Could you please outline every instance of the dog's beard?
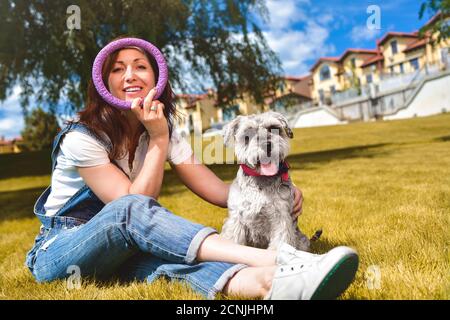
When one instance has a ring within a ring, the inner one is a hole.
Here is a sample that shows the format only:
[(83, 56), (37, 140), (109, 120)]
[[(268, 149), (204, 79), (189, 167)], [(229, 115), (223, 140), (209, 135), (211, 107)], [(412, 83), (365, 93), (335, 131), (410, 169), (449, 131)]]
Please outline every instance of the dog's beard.
[(289, 146), (288, 142), (279, 137), (272, 137), (272, 139), (262, 138), (258, 136), (250, 140), (248, 147), (242, 144), (237, 146), (235, 150), (239, 160), (239, 163), (244, 164), (257, 172), (263, 176), (272, 176), (278, 174), (279, 164), (284, 161), (284, 157), (289, 153)]
[(277, 174), (279, 167), (280, 162), (284, 161), (278, 157), (271, 156), (273, 157), (261, 156), (263, 157), (258, 157), (254, 159), (251, 159), (251, 161), (245, 161), (244, 164), (249, 167), (258, 172), (260, 175), (265, 176), (272, 176)]

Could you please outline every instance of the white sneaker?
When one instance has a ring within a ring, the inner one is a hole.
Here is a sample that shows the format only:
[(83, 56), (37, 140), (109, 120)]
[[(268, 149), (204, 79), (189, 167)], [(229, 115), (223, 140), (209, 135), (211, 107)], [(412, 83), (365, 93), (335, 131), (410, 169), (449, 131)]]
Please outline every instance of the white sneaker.
[(319, 255), (313, 254), (308, 252), (295, 249), (294, 247), (286, 243), (284, 243), (279, 247), (276, 259), (276, 264), (279, 265), (291, 264), (300, 263), (314, 259), (320, 259), (324, 255)]
[(335, 299), (346, 290), (353, 280), (358, 268), (358, 255), (353, 249), (341, 246), (337, 247), (322, 255), (314, 255), (307, 253), (296, 258), (300, 262), (282, 265), (277, 268), (272, 281), (272, 287), (265, 299), (276, 300), (322, 300)]

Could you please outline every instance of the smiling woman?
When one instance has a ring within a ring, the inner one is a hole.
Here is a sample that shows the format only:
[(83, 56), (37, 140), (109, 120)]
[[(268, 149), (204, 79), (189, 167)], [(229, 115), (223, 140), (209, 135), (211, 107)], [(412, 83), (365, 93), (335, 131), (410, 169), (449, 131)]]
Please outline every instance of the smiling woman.
[[(147, 96), (151, 88), (155, 87), (155, 77), (153, 71), (147, 58), (142, 50), (138, 48), (127, 48), (120, 51), (108, 78), (108, 88), (112, 94), (122, 100), (131, 101), (135, 98), (143, 96)], [(129, 79), (135, 75), (136, 79), (134, 85), (127, 84)]]
[[(145, 98), (155, 85), (155, 79), (159, 79), (159, 70), (157, 60), (146, 51), (135, 46), (115, 50), (105, 57), (101, 70), (102, 83), (109, 93), (115, 98), (129, 102), (138, 97)], [(112, 159), (122, 156), (124, 151), (131, 149), (145, 130), (144, 125), (138, 121), (128, 121), (134, 117), (127, 117), (131, 112), (123, 112), (116, 108), (112, 108), (99, 93), (92, 81), (88, 87), (88, 99), (86, 108), (79, 113), (81, 122), (85, 123), (98, 135), (106, 134), (112, 142), (112, 148), (108, 155)], [(169, 136), (172, 137), (174, 119), (178, 116), (174, 102), (174, 94), (168, 81), (158, 99), (164, 105), (163, 112), (168, 124)], [(133, 87), (142, 88), (140, 92), (133, 92)]]
[[(167, 83), (168, 75), (167, 64), (160, 50), (151, 43), (141, 39), (135, 38), (128, 38), (124, 37), (111, 42), (100, 51), (96, 57), (93, 64), (92, 73), (93, 82), (98, 92), (107, 103), (118, 108), (127, 110), (131, 107), (131, 103), (120, 99), (112, 94), (105, 86), (104, 79), (102, 76), (105, 60), (111, 57), (111, 54), (127, 48), (133, 48), (140, 51), (150, 57), (157, 65), (158, 74), (157, 81), (155, 88), (156, 92), (155, 98), (159, 98)], [(143, 59), (148, 61), (148, 59)]]
[[(218, 235), (215, 229), (186, 220), (174, 214), (157, 202), (163, 180), (166, 159), (183, 183), (200, 197), (213, 204), (226, 208), (229, 187), (209, 169), (196, 161), (190, 145), (173, 130), (172, 119), (175, 114), (174, 97), (168, 82), (157, 101), (158, 90), (155, 82), (161, 71), (151, 54), (133, 46), (120, 49), (108, 55), (102, 68), (102, 82), (114, 97), (131, 103), (131, 109), (119, 109), (106, 102), (91, 83), (89, 87), (89, 99), (77, 122), (71, 122), (55, 137), (52, 154), (52, 183), (37, 200), (33, 210), (43, 225), (25, 261), (38, 282), (43, 282), (67, 277), (68, 266), (77, 266), (82, 275), (105, 279), (115, 276), (130, 280), (137, 279), (151, 282), (161, 276), (176, 280), (186, 280), (191, 287), (208, 298), (214, 298), (218, 292), (241, 295), (247, 297), (264, 297), (272, 299), (336, 298), (349, 285), (354, 276), (358, 262), (357, 254), (349, 248), (339, 247), (320, 257), (320, 264), (314, 255), (296, 250), (288, 245), (278, 252), (239, 245)], [(293, 202), (294, 214), (301, 211), (301, 194), (299, 190)]]

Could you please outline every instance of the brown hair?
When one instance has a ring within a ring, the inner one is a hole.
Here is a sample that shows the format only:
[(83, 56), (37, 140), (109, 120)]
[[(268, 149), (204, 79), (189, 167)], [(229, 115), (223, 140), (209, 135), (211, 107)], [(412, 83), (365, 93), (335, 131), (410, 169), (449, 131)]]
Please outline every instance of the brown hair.
[[(98, 93), (91, 79), (88, 85), (88, 90), (86, 106), (83, 110), (79, 112), (79, 121), (84, 124), (99, 137), (106, 135), (110, 140), (112, 145), (112, 149), (108, 150), (110, 160), (121, 159), (129, 149), (131, 145), (136, 143), (140, 135), (146, 130), (141, 122), (137, 137), (130, 137), (131, 128), (125, 114), (120, 110), (106, 103)], [(172, 135), (174, 118), (178, 117), (175, 104), (175, 96), (168, 81), (161, 95), (158, 99), (165, 105), (164, 114), (167, 120), (169, 129), (169, 140)], [(102, 70), (102, 76), (104, 84), (108, 89), (108, 78), (112, 68), (120, 50), (118, 50), (110, 54), (105, 61)], [(158, 78), (159, 72), (156, 60), (144, 50), (141, 51), (146, 55), (155, 75), (155, 82)], [(120, 37), (111, 41), (113, 41), (124, 37)]]

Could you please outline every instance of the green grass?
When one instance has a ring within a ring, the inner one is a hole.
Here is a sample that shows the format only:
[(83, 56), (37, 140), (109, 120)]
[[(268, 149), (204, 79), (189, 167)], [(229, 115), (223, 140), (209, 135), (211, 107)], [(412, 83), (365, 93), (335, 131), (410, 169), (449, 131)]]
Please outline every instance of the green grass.
[[(437, 116), (388, 122), (354, 123), (349, 125), (315, 128), (295, 129), (289, 161), (291, 166), (291, 177), (304, 193), (304, 212), (300, 220), (301, 229), (309, 235), (319, 228), (323, 229), (322, 239), (312, 247), (315, 252), (324, 252), (338, 245), (346, 245), (356, 248), (360, 255), (360, 267), (354, 282), (344, 294), (342, 299), (450, 299), (449, 225), (450, 209), (450, 113)], [(0, 299), (194, 299), (201, 298), (181, 283), (171, 283), (161, 280), (151, 285), (136, 282), (131, 284), (84, 282), (81, 290), (68, 290), (64, 281), (41, 284), (36, 283), (24, 265), (24, 257), (33, 242), (39, 223), (32, 213), (32, 207), (36, 198), (50, 181), (50, 155), (48, 151), (0, 156)], [(171, 171), (167, 169), (160, 202), (175, 213), (194, 221), (219, 229), (228, 212), (205, 202), (186, 189)], [(210, 165), (211, 169), (224, 180), (231, 181), (237, 172), (237, 165)], [(381, 271), (380, 289), (370, 289), (367, 284), (366, 271), (374, 265)]]

